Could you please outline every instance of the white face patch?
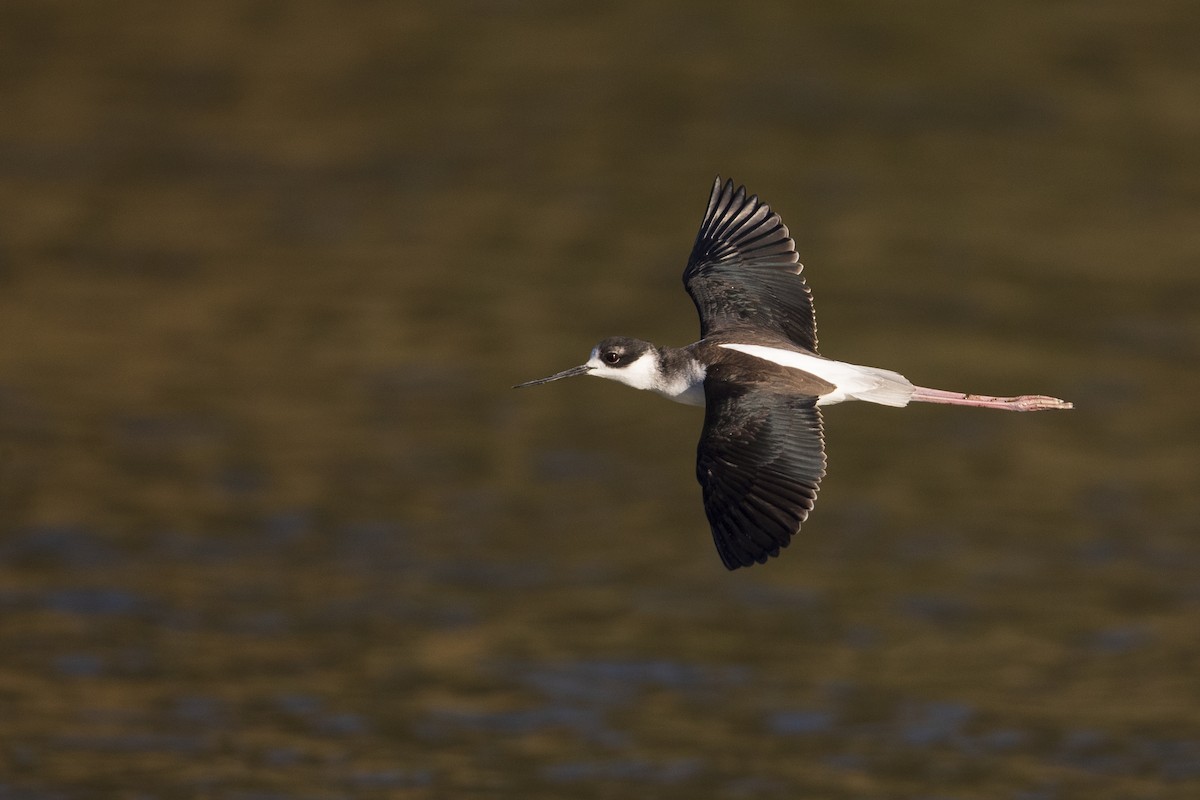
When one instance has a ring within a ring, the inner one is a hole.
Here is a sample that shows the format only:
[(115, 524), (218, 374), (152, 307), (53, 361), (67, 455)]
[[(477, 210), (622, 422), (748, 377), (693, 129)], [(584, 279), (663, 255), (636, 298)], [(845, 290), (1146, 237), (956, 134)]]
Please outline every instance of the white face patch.
[(657, 355), (654, 351), (648, 351), (628, 365), (616, 367), (601, 361), (598, 348), (593, 350), (587, 364), (590, 369), (589, 375), (615, 380), (637, 389), (650, 390), (656, 388), (659, 378)]
[(658, 352), (652, 349), (645, 352), (636, 360), (626, 365), (617, 367), (607, 364), (600, 358), (598, 350), (594, 349), (586, 365), (591, 369), (587, 374), (620, 382), (637, 389), (651, 391), (682, 404), (704, 406), (703, 384), (705, 373), (703, 366), (693, 361), (687, 370), (668, 379), (663, 373)]

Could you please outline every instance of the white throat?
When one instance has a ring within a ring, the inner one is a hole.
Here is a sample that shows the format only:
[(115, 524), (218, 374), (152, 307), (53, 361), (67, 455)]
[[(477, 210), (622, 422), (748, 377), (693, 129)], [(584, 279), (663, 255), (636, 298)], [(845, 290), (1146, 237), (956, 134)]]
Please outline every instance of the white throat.
[(689, 405), (704, 406), (705, 367), (691, 358), (686, 362), (684, 370), (669, 374), (665, 373), (658, 351), (647, 351), (635, 361), (623, 367), (615, 368), (603, 362), (595, 349), (586, 365), (591, 369), (588, 375), (615, 380), (637, 389), (652, 391), (676, 402)]

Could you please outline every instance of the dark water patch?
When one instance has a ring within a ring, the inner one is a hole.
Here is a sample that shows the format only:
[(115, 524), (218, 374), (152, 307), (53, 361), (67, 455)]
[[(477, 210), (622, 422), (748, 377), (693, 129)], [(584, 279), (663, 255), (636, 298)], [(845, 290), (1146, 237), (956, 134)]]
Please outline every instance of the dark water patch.
[(821, 590), (804, 587), (783, 587), (764, 584), (739, 584), (734, 589), (733, 594), (738, 601), (751, 608), (758, 610), (765, 608), (776, 609), (786, 609), (788, 613), (822, 614), (827, 611), (828, 601), (827, 594)]
[(377, 411), (388, 412), (397, 419), (405, 419), (403, 409), (408, 406), (401, 401), (415, 394), (431, 399), (462, 396), (477, 387), (477, 376), (473, 371), (458, 363), (430, 360), (401, 362), (389, 370), (378, 370), (365, 377), (365, 387), (375, 399), (373, 406)]
[(267, 474), (238, 450), (228, 422), (219, 418), (193, 414), (164, 412), (126, 415), (119, 418), (112, 424), (113, 438), (112, 458), (120, 473), (147, 487), (169, 487), (173, 493), (199, 494), (212, 486), (230, 502), (242, 500), (262, 492), (268, 485)]
[(69, 587), (47, 591), (41, 598), (43, 605), (48, 609), (64, 613), (92, 616), (113, 616), (140, 615), (149, 612), (154, 606), (149, 599), (126, 589), (114, 587)]
[(1150, 645), (1153, 640), (1153, 633), (1143, 625), (1123, 625), (1092, 632), (1085, 640), (1085, 647), (1097, 653), (1110, 654), (1121, 654), (1143, 649)]
[(833, 682), (822, 691), (824, 699), (815, 707), (773, 712), (765, 717), (766, 729), (780, 735), (816, 737), (854, 742), (867, 750), (912, 753), (933, 749), (949, 748), (969, 757), (990, 757), (1027, 747), (1035, 740), (1032, 734), (1018, 728), (996, 725), (982, 716), (976, 707), (964, 701), (944, 700), (895, 699), (854, 684)]
[(262, 520), (262, 533), (267, 542), (279, 547), (286, 547), (296, 544), (312, 534), (315, 527), (315, 516), (313, 512), (307, 509), (284, 509), (266, 514)]
[(173, 562), (185, 562), (198, 566), (222, 562), (241, 557), (245, 543), (227, 537), (202, 535), (181, 530), (168, 530), (157, 533), (153, 538), (153, 557)]
[(1133, 767), (1133, 761), (1120, 743), (1101, 731), (1082, 729), (1068, 732), (1063, 738), (1056, 755), (1056, 760), (1083, 771), (1105, 775), (1131, 774)]
[(54, 659), (53, 664), (56, 670), (66, 677), (84, 678), (103, 677), (144, 680), (157, 674), (160, 666), (155, 651), (148, 647), (130, 646), (109, 649), (101, 653), (94, 653), (83, 651), (72, 652)]
[(867, 650), (881, 646), (884, 640), (883, 634), (876, 628), (864, 626), (852, 626), (845, 630), (845, 643), (850, 647), (857, 650)]
[(1123, 738), (1101, 731), (1089, 729), (1080, 729), (1066, 733), (1052, 757), (1055, 761), (1089, 773), (1111, 777), (1128, 776), (1149, 776), (1172, 781), (1185, 781), (1200, 778), (1200, 739), (1154, 739), (1142, 737)]
[(737, 798), (784, 797), (790, 795), (788, 784), (778, 779), (760, 775), (749, 775), (724, 782), (722, 796)]
[(215, 418), (191, 415), (163, 413), (159, 414), (125, 415), (115, 420), (114, 427), (118, 441), (140, 452), (173, 451), (225, 440), (229, 433), (227, 425)]
[[(173, 108), (179, 110), (216, 112), (227, 108), (240, 99), (243, 91), (236, 70), (229, 64), (176, 64), (163, 65), (151, 72), (142, 64), (130, 64), (122, 72), (122, 82), (125, 87), (122, 98), (126, 103)], [(178, 166), (178, 154), (173, 154), (165, 160)]]
[(344, 567), (355, 571), (386, 572), (395, 575), (402, 575), (409, 572), (420, 572), (428, 567), (428, 556), (423, 556), (415, 544), (416, 528), (401, 521), (376, 521), (357, 522), (341, 526), (331, 540), (337, 562)]
[(147, 561), (162, 560), (199, 567), (220, 565), (224, 563), (266, 558), (279, 562), (295, 559), (308, 541), (308, 529), (286, 525), (277, 525), (273, 517), (260, 521), (252, 521), (248, 524), (238, 524), (234, 530), (214, 532), (206, 535), (180, 530), (162, 531), (154, 535)]
[(313, 695), (295, 694), (283, 694), (274, 698), (274, 707), (286, 717), (302, 722), (313, 732), (322, 736), (341, 737), (359, 735), (368, 732), (368, 721), (360, 715), (348, 712), (326, 710), (324, 699)]
[[(1060, 129), (1066, 121), (1054, 97), (1018, 93), (1002, 85), (984, 89), (962, 90), (925, 85), (883, 89), (855, 98), (814, 81), (799, 81), (785, 95), (770, 91), (770, 84), (748, 88), (738, 94), (737, 114), (744, 118), (762, 118), (765, 113), (779, 114), (782, 120), (800, 113), (825, 136), (842, 131), (858, 131), (879, 128), (898, 136), (913, 136), (927, 131), (930, 125), (964, 135), (976, 133), (1020, 133), (1026, 135), (1048, 135)], [(861, 30), (854, 31), (855, 47), (869, 48), (869, 58), (879, 58), (881, 53), (874, 45), (880, 38), (876, 32)], [(883, 45), (882, 52), (892, 51), (892, 45)]]
[(63, 750), (108, 753), (139, 753), (143, 754), (158, 753), (194, 754), (211, 751), (212, 746), (205, 736), (155, 732), (119, 733), (107, 736), (67, 735), (56, 737), (54, 741), (55, 746)]
[(368, 733), (370, 728), (366, 719), (360, 715), (346, 712), (321, 715), (313, 724), (313, 731), (321, 735), (337, 737), (355, 736)]
[(281, 694), (272, 699), (276, 709), (288, 715), (305, 718), (309, 718), (319, 712), (323, 705), (322, 699), (316, 696), (299, 694)]
[(973, 752), (988, 754), (996, 754), (1016, 750), (1028, 744), (1031, 740), (1031, 734), (1017, 729), (1007, 728), (999, 728), (964, 737), (961, 741), (965, 747)]
[(836, 537), (831, 537), (824, 543), (829, 547), (836, 548), (839, 553), (849, 557), (859, 558), (866, 551), (879, 543), (881, 535), (889, 526), (888, 511), (877, 502), (873, 502), (870, 496), (856, 497), (854, 502), (833, 508), (823, 508), (826, 528), (838, 532)]
[(309, 760), (309, 756), (301, 749), (290, 747), (270, 747), (261, 753), (260, 757), (263, 762), (274, 767), (294, 767), (302, 764)]
[(184, 724), (193, 724), (208, 727), (221, 727), (230, 717), (230, 709), (227, 702), (219, 698), (205, 695), (191, 694), (186, 694), (181, 696), (173, 698), (170, 705), (169, 716), (173, 719)]
[(1076, 557), (1079, 563), (1089, 567), (1107, 567), (1119, 561), (1130, 557), (1130, 548), (1128, 543), (1120, 539), (1108, 538), (1095, 538), (1079, 544), (1075, 549)]
[[(1144, 507), (1136, 489), (1129, 486), (1127, 482), (1114, 477), (1110, 480), (1096, 481), (1081, 488), (1074, 503), (1082, 516), (1090, 522), (1093, 528), (1111, 534), (1095, 542), (1099, 546), (1106, 545), (1114, 550), (1127, 539), (1129, 534), (1139, 526), (1144, 517)], [(1102, 550), (1094, 553), (1084, 551), (1081, 555), (1094, 558), (1116, 558), (1120, 553)]]
[(567, 580), (576, 586), (601, 581), (598, 575), (594, 581), (582, 580), (574, 574), (569, 578), (560, 573), (553, 572), (549, 564), (532, 563), (528, 560), (501, 560), (494, 558), (485, 561), (455, 558), (448, 560), (425, 560), (422, 573), (432, 581), (461, 587), (503, 589), (530, 589), (556, 585)]
[(123, 557), (121, 552), (110, 544), (101, 536), (85, 527), (68, 525), (54, 525), (19, 529), (0, 538), (0, 562), (23, 568), (52, 567), (81, 567), (94, 568), (113, 564)]
[(570, 762), (548, 765), (541, 770), (541, 775), (546, 779), (554, 782), (565, 783), (587, 781), (616, 780), (644, 784), (671, 784), (688, 780), (700, 774), (702, 769), (701, 760), (694, 758), (678, 759), (662, 762), (634, 758), (608, 761)]
[(951, 744), (960, 739), (966, 726), (976, 714), (973, 708), (962, 703), (940, 702), (926, 703), (908, 702), (901, 705), (896, 722), (896, 731), (904, 744), (915, 747), (927, 747), (935, 745)]
[[(19, 388), (17, 382), (7, 379), (0, 381), (0, 410), (3, 414), (4, 427), (0, 429), (6, 433), (20, 431), (30, 431), (38, 427), (30, 424), (36, 419), (40, 421), (44, 419), (37, 410), (37, 406), (29, 396)], [(6, 247), (0, 246), (0, 271), (8, 266), (8, 252)], [(6, 277), (4, 272), (0, 272), (0, 278)]]
[(903, 563), (915, 565), (925, 563), (949, 560), (960, 554), (964, 547), (960, 534), (917, 533), (905, 536), (894, 544), (893, 551), (896, 559)]
[(105, 659), (97, 654), (75, 652), (54, 657), (53, 665), (56, 672), (65, 677), (72, 678), (90, 678), (97, 677), (105, 671)]
[(1013, 800), (1055, 800), (1060, 796), (1060, 791), (1056, 788), (1035, 788), (1037, 789), (1019, 790), (1013, 794)]
[[(368, 587), (352, 596), (332, 598), (324, 601), (316, 608), (289, 623), (290, 627), (344, 628), (358, 624), (366, 620), (385, 619), (391, 622), (409, 623), (421, 628), (436, 630), (457, 630), (471, 628), (486, 620), (486, 610), (467, 600), (448, 597), (432, 600), (420, 593), (401, 591), (397, 594), (393, 587), (380, 586), (376, 583), (375, 588)], [(390, 575), (380, 580), (389, 580)]]
[(1078, 410), (1082, 410), (1099, 415), (1136, 413), (1133, 409), (1146, 402), (1144, 385), (1133, 377), (1122, 377), (1118, 375), (1107, 374), (1105, 375), (1089, 375), (1078, 379), (1069, 387), (1070, 395)]
[(155, 246), (123, 246), (75, 239), (55, 244), (48, 248), (45, 254), (77, 273), (101, 273), (108, 277), (118, 276), (126, 278), (145, 279), (167, 282), (190, 278), (198, 273), (203, 262), (199, 254), (192, 251)]
[(506, 671), (517, 675), (521, 682), (558, 702), (579, 702), (613, 706), (628, 704), (644, 692), (654, 689), (664, 689), (687, 693), (709, 693), (718, 692), (749, 682), (751, 671), (740, 667), (714, 667), (665, 661), (630, 662), (578, 662), (548, 666), (542, 665), (508, 667)]
[(827, 766), (843, 772), (859, 772), (866, 771), (870, 765), (866, 756), (860, 753), (849, 752), (827, 754), (821, 758), (821, 762)]
[(627, 747), (631, 737), (608, 726), (603, 713), (599, 710), (570, 707), (559, 705), (534, 707), (499, 711), (435, 710), (416, 723), (415, 732), (423, 738), (438, 740), (458, 735), (462, 732), (488, 735), (519, 736), (567, 731), (584, 741), (609, 747)]
[(34, 787), (5, 782), (0, 782), (0, 800), (67, 800), (78, 796), (74, 792), (66, 793), (55, 790)]
[(372, 790), (395, 789), (408, 789), (428, 787), (434, 783), (434, 772), (427, 770), (380, 769), (378, 770), (358, 770), (353, 772), (345, 778), (345, 783), (356, 789)]
[(1200, 779), (1200, 739), (1170, 740), (1138, 738), (1134, 742), (1134, 748), (1142, 759), (1148, 762), (1163, 779), (1170, 781), (1182, 781)]
[(217, 486), (226, 493), (236, 496), (252, 495), (261, 492), (269, 486), (269, 480), (267, 474), (260, 468), (248, 465), (228, 466), (218, 471), (215, 480)]
[[(1156, 313), (1147, 313), (1139, 316), (1125, 315), (1111, 324), (1105, 332), (1107, 341), (1113, 345), (1116, 351), (1134, 355), (1140, 358), (1159, 358), (1171, 364), (1195, 363), (1200, 352), (1200, 339), (1197, 338), (1195, 328), (1186, 317), (1180, 314), (1162, 314), (1161, 310)], [(1196, 293), (1188, 291), (1189, 297), (1182, 293), (1175, 301), (1195, 305)], [(1181, 290), (1191, 288), (1180, 286)]]
[(896, 601), (897, 608), (907, 616), (945, 628), (958, 628), (974, 620), (976, 613), (974, 608), (967, 599), (943, 594), (915, 594), (901, 597)]
[(151, 562), (166, 561), (198, 566), (209, 566), (231, 561), (242, 561), (254, 558), (267, 558), (274, 562), (293, 562), (299, 557), (310, 557), (312, 548), (325, 544), (319, 518), (314, 510), (301, 508), (285, 508), (222, 521), (220, 525), (203, 532), (178, 529), (159, 530), (150, 539), (145, 560)]
[(835, 728), (837, 717), (832, 713), (827, 711), (813, 710), (802, 711), (780, 712), (772, 714), (768, 717), (768, 728), (776, 734), (808, 736), (827, 734)]
[(611, 476), (616, 469), (615, 459), (600, 452), (560, 449), (538, 453), (534, 466), (536, 480), (555, 483), (581, 481), (603, 480)]
[(297, 627), (297, 623), (287, 612), (277, 609), (255, 609), (242, 611), (228, 620), (223, 627), (228, 633), (255, 636), (278, 636), (291, 632)]

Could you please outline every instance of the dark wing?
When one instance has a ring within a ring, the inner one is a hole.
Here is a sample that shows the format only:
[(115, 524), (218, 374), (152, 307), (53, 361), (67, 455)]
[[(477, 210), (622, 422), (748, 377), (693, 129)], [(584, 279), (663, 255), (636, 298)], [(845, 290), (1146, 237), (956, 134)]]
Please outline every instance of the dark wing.
[(684, 285), (699, 311), (702, 337), (748, 327), (773, 332), (812, 352), (818, 351), (812, 295), (803, 278), (794, 243), (780, 217), (755, 195), (748, 197), (744, 185), (735, 189), (732, 181), (722, 182), (717, 176), (705, 215), (683, 276)]
[(825, 466), (821, 415), (815, 404), (817, 397), (749, 390), (742, 384), (710, 378), (706, 380), (706, 418), (698, 450), (697, 477), (702, 487), (704, 505), (718, 553), (729, 570), (764, 562), (786, 547), (813, 507)]

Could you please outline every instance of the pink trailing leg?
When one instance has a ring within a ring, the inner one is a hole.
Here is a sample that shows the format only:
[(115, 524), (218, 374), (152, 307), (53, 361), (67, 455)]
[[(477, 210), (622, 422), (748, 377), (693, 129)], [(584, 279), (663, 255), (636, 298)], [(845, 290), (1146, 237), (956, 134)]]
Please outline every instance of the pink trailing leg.
[(910, 401), (957, 405), (1018, 411), (1032, 411), (1054, 409), (1073, 409), (1072, 403), (1056, 398), (1038, 395), (1024, 395), (1012, 397), (997, 397), (948, 391), (915, 386)]

